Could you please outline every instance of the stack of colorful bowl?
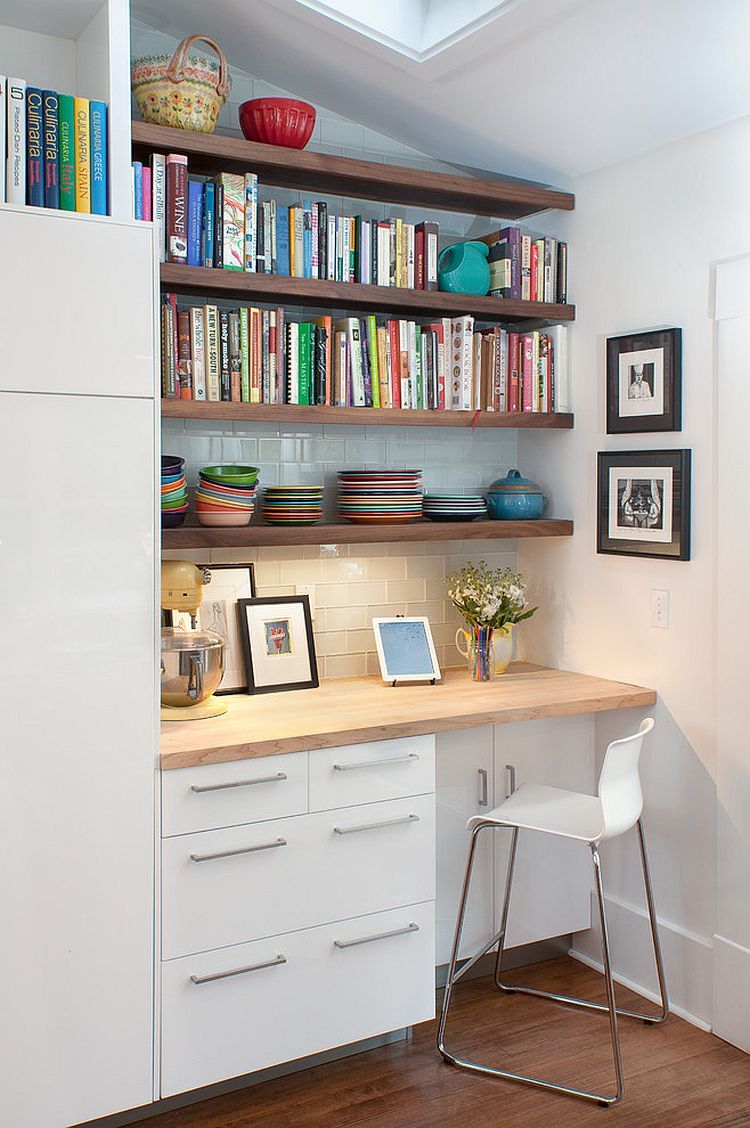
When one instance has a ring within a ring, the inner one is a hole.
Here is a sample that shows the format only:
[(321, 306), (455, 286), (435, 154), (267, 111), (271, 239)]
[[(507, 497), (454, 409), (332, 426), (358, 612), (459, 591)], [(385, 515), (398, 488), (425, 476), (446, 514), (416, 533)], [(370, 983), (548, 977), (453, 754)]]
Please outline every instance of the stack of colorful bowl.
[(265, 491), (262, 512), (263, 517), (266, 522), (273, 525), (313, 525), (322, 519), (323, 486), (297, 485), (293, 486), (269, 486)]
[(184, 467), (184, 459), (178, 456), (162, 455), (161, 464), (161, 496), (162, 528), (176, 528), (183, 524), (188, 506), (187, 495), (186, 477)]
[(195, 506), (198, 523), (205, 526), (225, 527), (248, 525), (253, 512), (255, 491), (259, 472), (258, 468), (246, 465), (216, 465), (203, 468), (199, 473), (199, 482), (195, 492)]
[(355, 471), (339, 472), (338, 512), (341, 516), (354, 523), (373, 524), (405, 523), (422, 518), (422, 473), (418, 470), (401, 470)]
[(432, 493), (424, 495), (424, 514), (428, 519), (436, 521), (470, 521), (487, 516), (487, 507), (484, 497), (480, 495), (464, 495), (445, 493)]

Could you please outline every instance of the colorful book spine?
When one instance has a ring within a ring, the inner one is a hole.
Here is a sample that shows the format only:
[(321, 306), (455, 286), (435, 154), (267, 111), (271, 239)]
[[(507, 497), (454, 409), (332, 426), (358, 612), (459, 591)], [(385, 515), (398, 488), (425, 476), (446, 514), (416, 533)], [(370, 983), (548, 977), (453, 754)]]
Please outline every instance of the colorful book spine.
[(312, 207), (310, 201), (306, 200), (303, 202), (302, 217), (302, 233), (303, 269), (302, 276), (306, 278), (312, 278)]
[(280, 207), (277, 211), (276, 221), (277, 239), (277, 273), (282, 276), (289, 276), (290, 272), (289, 216), (288, 208)]
[(76, 212), (91, 213), (91, 183), (90, 156), (91, 152), (90, 137), (90, 105), (88, 99), (76, 97), (74, 101), (75, 121), (75, 190)]
[(299, 403), (305, 405), (311, 404), (311, 329), (310, 323), (304, 322), (299, 324), (299, 370), (298, 374), (299, 388)]
[[(101, 101), (91, 100), (90, 105), (90, 148), (91, 208), (92, 214), (104, 215), (108, 214), (108, 179), (107, 175), (108, 155), (108, 137), (107, 104)], [(145, 200), (145, 192), (142, 198), (142, 219), (147, 218)]]
[(213, 305), (206, 305), (204, 310), (205, 351), (206, 361), (206, 379), (207, 399), (211, 402), (219, 402), (221, 398), (218, 317), (218, 308)]
[(43, 141), (43, 97), (41, 89), (28, 87), (26, 91), (26, 201), (29, 205), (43, 207), (45, 202), (44, 146)]
[(521, 411), (526, 412), (533, 412), (535, 405), (535, 384), (533, 362), (533, 340), (532, 335), (526, 334), (521, 337), (520, 344)]
[(185, 310), (177, 313), (178, 338), (177, 367), (179, 390), (179, 398), (183, 400), (192, 400), (193, 396), (190, 326), (189, 312)]
[(166, 158), (164, 154), (153, 154), (151, 159), (152, 181), (152, 212), (159, 259), (162, 262), (166, 261), (167, 254), (166, 235)]
[(520, 368), (519, 363), (520, 357), (519, 352), (520, 338), (518, 333), (509, 331), (508, 340), (508, 390), (507, 397), (508, 401), (507, 408), (509, 412), (517, 412), (521, 409), (520, 400)]
[(46, 89), (43, 93), (43, 134), (44, 178), (44, 201), (46, 207), (60, 209), (59, 156), (59, 102), (57, 93)]
[(190, 318), (190, 334), (193, 386), (193, 393), (195, 401), (205, 401), (207, 397), (206, 379), (204, 308), (200, 307), (191, 307), (189, 312)]
[(170, 399), (178, 398), (176, 359), (174, 344), (176, 331), (175, 320), (175, 306), (168, 300), (162, 305), (162, 387), (164, 397)]
[(136, 161), (132, 163), (133, 177), (133, 199), (134, 203), (133, 214), (136, 220), (143, 220), (143, 182), (142, 175), (143, 167), (141, 162)]
[(250, 403), (250, 371), (249, 367), (250, 359), (248, 313), (247, 307), (241, 307), (239, 311), (240, 355), (240, 386), (241, 402)]
[(556, 291), (555, 300), (560, 303), (566, 304), (568, 300), (567, 292), (568, 290), (568, 242), (560, 241), (557, 248), (557, 268)]
[(256, 272), (257, 239), (258, 181), (257, 173), (246, 173), (244, 182), (245, 200), (245, 238), (244, 267), (245, 271)]
[(26, 80), (15, 78), (8, 78), (7, 89), (7, 127), (6, 131), (7, 159), (6, 195), (8, 204), (26, 204)]
[(241, 402), (241, 357), (240, 334), (240, 320), (238, 311), (230, 311), (229, 316), (229, 359), (230, 381), (230, 401), (235, 402)]
[(310, 277), (316, 279), (320, 278), (319, 271), (319, 210), (317, 202), (311, 205), (311, 235), (310, 239), (311, 247), (310, 251), (311, 265), (311, 270)]
[(187, 156), (180, 154), (169, 153), (166, 158), (166, 213), (165, 211), (167, 262), (185, 265), (187, 258)]
[(229, 312), (222, 309), (219, 313), (219, 355), (221, 400), (227, 402), (231, 400), (231, 388), (229, 342)]
[(220, 265), (225, 270), (245, 270), (245, 181), (243, 175), (230, 173), (220, 173), (217, 180), (221, 187), (222, 202), (220, 213), (217, 207), (217, 227), (221, 225), (222, 237), (222, 247)]
[(142, 217), (144, 221), (152, 222), (153, 218), (153, 195), (152, 170), (150, 165), (144, 165), (142, 169)]
[(214, 240), (214, 268), (221, 268), (223, 259), (223, 186), (219, 183), (215, 183), (215, 199), (214, 203), (215, 211)]
[(368, 337), (371, 380), (370, 387), (371, 391), (372, 407), (381, 408), (379, 359), (378, 352), (377, 324), (375, 316), (371, 314), (367, 320), (367, 333)]
[(318, 211), (319, 240), (318, 253), (318, 277), (325, 280), (328, 276), (328, 231), (329, 227), (328, 216), (328, 204), (324, 201), (319, 201), (317, 205)]
[(531, 237), (527, 235), (521, 235), (521, 292), (520, 294), (521, 300), (530, 300), (531, 262)]
[(201, 243), (203, 220), (203, 184), (195, 180), (188, 180), (187, 236), (187, 265), (192, 266), (202, 266), (201, 253)]
[(204, 196), (202, 226), (202, 244), (203, 266), (209, 268), (214, 267), (215, 255), (214, 239), (215, 235), (215, 196), (216, 188), (213, 183), (207, 182), (204, 186)]

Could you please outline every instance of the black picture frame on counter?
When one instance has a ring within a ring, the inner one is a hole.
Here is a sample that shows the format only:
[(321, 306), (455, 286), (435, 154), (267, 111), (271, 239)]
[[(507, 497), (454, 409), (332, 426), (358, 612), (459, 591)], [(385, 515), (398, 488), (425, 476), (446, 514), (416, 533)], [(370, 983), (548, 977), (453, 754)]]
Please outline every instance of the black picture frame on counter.
[(660, 330), (646, 331), (608, 338), (606, 357), (607, 401), (607, 434), (626, 434), (677, 431), (681, 431), (681, 369), (682, 331), (679, 327)]
[(598, 499), (597, 552), (601, 554), (621, 555), (685, 561), (690, 560), (691, 506), (691, 451), (687, 449), (667, 450), (611, 451), (598, 453)]
[(237, 601), (247, 677), (247, 692), (251, 694), (277, 692), (319, 687), (319, 680), (309, 599), (308, 595), (290, 596), (256, 597)]
[[(219, 634), (225, 642), (224, 661), (224, 674), (219, 688), (215, 691), (215, 695), (247, 693), (246, 667), (238, 611), (239, 599), (255, 597), (256, 591), (254, 563), (239, 563), (208, 563), (196, 565), (212, 576), (209, 582), (204, 588), (202, 601), (198, 610), (197, 625), (198, 629)], [(163, 615), (163, 625), (191, 629), (190, 616), (187, 612), (165, 611)]]

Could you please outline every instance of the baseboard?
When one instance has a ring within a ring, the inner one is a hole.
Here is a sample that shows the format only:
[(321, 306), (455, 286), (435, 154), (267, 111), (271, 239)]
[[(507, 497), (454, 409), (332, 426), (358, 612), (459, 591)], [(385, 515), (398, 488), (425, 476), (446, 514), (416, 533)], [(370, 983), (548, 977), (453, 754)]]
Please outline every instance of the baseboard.
[(716, 933), (714, 939), (714, 1033), (746, 1052), (750, 1052), (750, 949)]
[[(709, 1031), (713, 1029), (713, 971), (714, 949), (713, 942), (669, 921), (659, 919), (659, 932), (665, 965), (670, 1006), (673, 1013), (701, 1029)], [(658, 985), (654, 963), (648, 917), (645, 909), (608, 895), (606, 905), (615, 980), (651, 1000), (658, 1001)], [(592, 968), (602, 971), (600, 939), (600, 932), (597, 922), (587, 932), (575, 934), (570, 954)], [(598, 909), (592, 902), (592, 923), (597, 921)]]

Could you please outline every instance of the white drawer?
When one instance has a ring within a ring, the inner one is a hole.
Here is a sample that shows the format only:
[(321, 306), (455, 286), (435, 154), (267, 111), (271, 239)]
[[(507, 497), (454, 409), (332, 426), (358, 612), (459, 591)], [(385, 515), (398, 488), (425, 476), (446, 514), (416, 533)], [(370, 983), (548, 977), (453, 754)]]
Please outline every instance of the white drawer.
[(432, 734), (393, 740), (371, 742), (310, 752), (310, 810), (314, 811), (435, 792), (435, 739)]
[(426, 903), (167, 962), (162, 969), (162, 1018), (161, 1095), (165, 1097), (425, 1021), (434, 1017), (434, 904)]
[(170, 836), (299, 814), (307, 811), (308, 772), (306, 751), (174, 770), (162, 771), (162, 835)]
[(435, 898), (434, 796), (423, 796), (337, 811), (321, 813), (163, 840), (162, 847), (162, 956), (168, 959)]

